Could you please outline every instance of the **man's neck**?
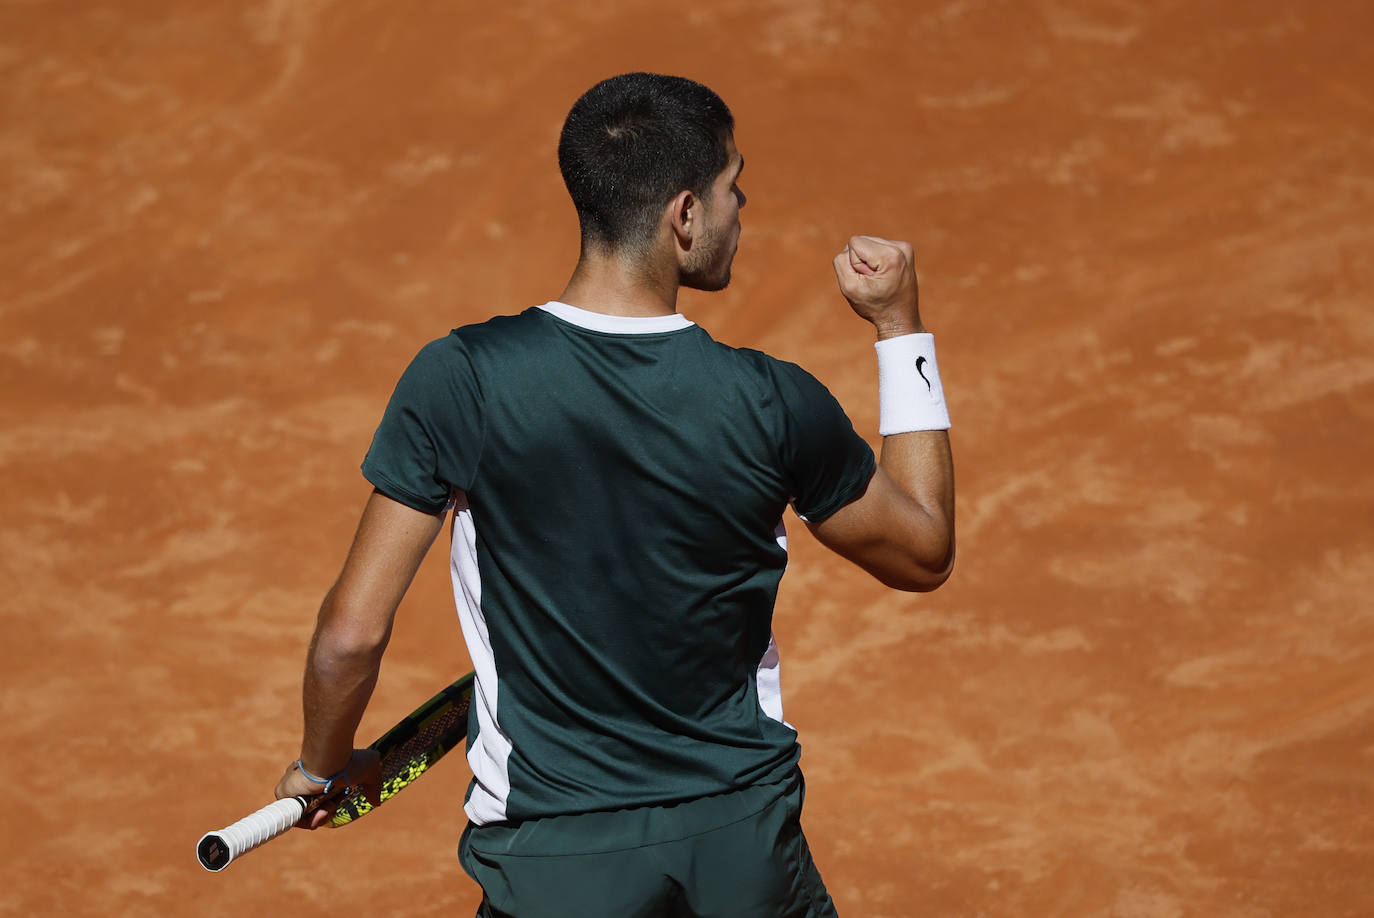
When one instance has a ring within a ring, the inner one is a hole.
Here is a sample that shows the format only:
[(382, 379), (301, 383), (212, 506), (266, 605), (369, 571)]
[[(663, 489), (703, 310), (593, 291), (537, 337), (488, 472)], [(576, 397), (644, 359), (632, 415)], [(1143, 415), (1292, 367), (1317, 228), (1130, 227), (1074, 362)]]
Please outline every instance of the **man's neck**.
[(638, 317), (670, 315), (676, 313), (676, 300), (679, 287), (676, 270), (667, 270), (655, 266), (650, 259), (639, 259), (619, 254), (584, 250), (569, 282), (560, 297), (560, 301), (588, 311), (611, 315)]

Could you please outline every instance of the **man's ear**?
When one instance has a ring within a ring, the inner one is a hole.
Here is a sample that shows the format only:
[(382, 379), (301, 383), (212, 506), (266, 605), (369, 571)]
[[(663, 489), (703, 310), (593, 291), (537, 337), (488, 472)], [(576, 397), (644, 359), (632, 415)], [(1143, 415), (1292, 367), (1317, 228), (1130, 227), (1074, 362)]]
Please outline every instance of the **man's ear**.
[(677, 245), (683, 250), (690, 250), (701, 216), (702, 202), (689, 190), (684, 190), (674, 197), (669, 205), (667, 214)]

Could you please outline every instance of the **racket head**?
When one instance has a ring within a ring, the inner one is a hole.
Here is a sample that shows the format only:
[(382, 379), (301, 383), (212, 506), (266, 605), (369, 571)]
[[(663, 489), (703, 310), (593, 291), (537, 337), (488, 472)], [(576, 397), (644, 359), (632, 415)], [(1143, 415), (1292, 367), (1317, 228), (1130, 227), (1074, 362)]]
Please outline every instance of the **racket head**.
[[(469, 709), (471, 704), (474, 674), (469, 673), (444, 688), (369, 746), (381, 756), (381, 779), (380, 802), (384, 802), (414, 781), (448, 752), (467, 738)], [(369, 813), (375, 807), (360, 793), (353, 793), (340, 802), (329, 824), (332, 828), (346, 825)]]

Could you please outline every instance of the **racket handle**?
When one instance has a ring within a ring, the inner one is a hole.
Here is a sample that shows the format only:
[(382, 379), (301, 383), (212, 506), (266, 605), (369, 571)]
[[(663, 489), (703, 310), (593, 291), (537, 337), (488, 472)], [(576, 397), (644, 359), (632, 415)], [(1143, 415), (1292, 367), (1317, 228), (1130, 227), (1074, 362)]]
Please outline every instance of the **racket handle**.
[(277, 800), (254, 813), (221, 830), (204, 834), (197, 846), (197, 858), (205, 869), (215, 872), (221, 871), (242, 854), (290, 830), (306, 811), (307, 797), (290, 797)]

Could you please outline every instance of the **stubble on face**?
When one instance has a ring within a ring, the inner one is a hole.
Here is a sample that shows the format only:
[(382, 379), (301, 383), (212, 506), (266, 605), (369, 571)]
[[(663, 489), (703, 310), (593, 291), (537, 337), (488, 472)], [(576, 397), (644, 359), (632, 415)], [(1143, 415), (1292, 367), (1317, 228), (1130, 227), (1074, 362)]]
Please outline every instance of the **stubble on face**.
[[(712, 201), (702, 201), (705, 212), (702, 232), (696, 240), (681, 273), (681, 286), (711, 292), (725, 289), (730, 282), (732, 264), (738, 244), (738, 211), (743, 199), (735, 184), (744, 164), (731, 138), (729, 142), (730, 160), (717, 181), (726, 183), (726, 189), (712, 188)], [(733, 219), (726, 220), (723, 212), (727, 207), (732, 209)]]
[(713, 226), (697, 238), (681, 274), (681, 286), (712, 293), (724, 289), (729, 285), (734, 252), (722, 240), (720, 231)]

